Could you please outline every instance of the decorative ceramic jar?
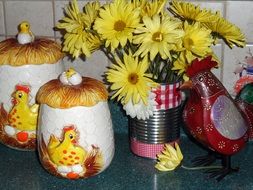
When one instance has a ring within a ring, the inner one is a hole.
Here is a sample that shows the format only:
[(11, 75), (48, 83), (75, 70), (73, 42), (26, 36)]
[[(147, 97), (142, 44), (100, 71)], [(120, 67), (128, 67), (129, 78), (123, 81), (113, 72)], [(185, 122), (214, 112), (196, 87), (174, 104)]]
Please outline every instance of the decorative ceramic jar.
[(0, 42), (0, 104), (1, 102), (0, 111), (0, 142), (12, 148), (23, 150), (34, 150), (36, 147), (36, 131), (38, 111), (38, 104), (35, 103), (35, 97), (38, 90), (43, 84), (56, 77), (63, 71), (63, 65), (61, 61), (63, 57), (60, 45), (51, 40), (45, 39), (36, 39), (32, 41), (24, 41), (21, 35), (21, 42), (14, 38), (8, 39), (4, 41)]
[(155, 101), (157, 102), (153, 112), (153, 116), (145, 120), (134, 118), (129, 118), (130, 137), (130, 141), (131, 150), (137, 155), (143, 157), (155, 159), (157, 158), (156, 155), (161, 152), (164, 148), (164, 144), (169, 143), (173, 144), (179, 141), (180, 133), (180, 127), (182, 120), (181, 94), (178, 89), (180, 84), (180, 82), (173, 84), (162, 84), (157, 88), (152, 90), (156, 95)]
[(82, 77), (74, 69), (70, 69), (60, 75), (59, 79), (52, 80), (41, 87), (37, 95), (37, 99), (40, 104), (40, 112), (38, 128), (38, 147), (40, 160), (44, 168), (54, 175), (60, 177), (71, 179), (86, 178), (98, 174), (108, 167), (114, 155), (114, 138), (111, 117), (107, 101), (108, 93), (104, 85), (100, 81), (86, 77)]

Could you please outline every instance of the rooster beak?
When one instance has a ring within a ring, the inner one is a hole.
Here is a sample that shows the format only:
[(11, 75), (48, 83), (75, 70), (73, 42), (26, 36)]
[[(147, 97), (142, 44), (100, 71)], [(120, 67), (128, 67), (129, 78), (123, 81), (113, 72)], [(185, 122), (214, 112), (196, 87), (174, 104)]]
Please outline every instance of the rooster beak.
[(191, 89), (193, 86), (193, 84), (191, 80), (187, 81), (186, 81), (180, 86), (180, 90), (182, 90)]

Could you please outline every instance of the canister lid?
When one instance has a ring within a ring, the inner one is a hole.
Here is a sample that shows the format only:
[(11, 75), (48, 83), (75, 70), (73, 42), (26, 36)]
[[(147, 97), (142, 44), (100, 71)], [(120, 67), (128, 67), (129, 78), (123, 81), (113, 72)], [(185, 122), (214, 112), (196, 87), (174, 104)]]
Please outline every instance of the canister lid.
[(46, 64), (44, 63), (50, 64), (57, 63), (58, 61), (64, 57), (64, 55), (61, 51), (61, 47), (59, 44), (52, 40), (48, 39), (36, 39), (31, 43), (24, 44), (20, 44), (15, 38), (10, 38), (0, 42), (0, 65), (4, 65), (19, 66), (30, 64), (36, 65), (41, 64)]
[(73, 85), (68, 84), (61, 81), (59, 76), (59, 79), (55, 79), (50, 81), (42, 86), (39, 90), (36, 97), (37, 102), (41, 104), (46, 104), (51, 107), (64, 109), (65, 108), (69, 108), (77, 106), (84, 106), (88, 107), (93, 106), (102, 101), (107, 101), (108, 95), (105, 85), (101, 82), (95, 79), (87, 77), (81, 77), (80, 83)]

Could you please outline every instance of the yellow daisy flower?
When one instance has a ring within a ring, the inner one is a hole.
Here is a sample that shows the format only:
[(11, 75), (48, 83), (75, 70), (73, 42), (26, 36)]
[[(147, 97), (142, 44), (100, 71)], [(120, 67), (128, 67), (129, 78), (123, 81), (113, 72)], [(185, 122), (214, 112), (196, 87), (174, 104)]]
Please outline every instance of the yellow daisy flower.
[(116, 91), (112, 98), (118, 97), (119, 102), (121, 99), (122, 104), (126, 104), (132, 98), (133, 104), (137, 104), (141, 99), (147, 106), (148, 97), (148, 93), (151, 89), (151, 87), (155, 87), (157, 84), (150, 79), (150, 74), (146, 74), (148, 67), (148, 62), (147, 58), (140, 60), (136, 57), (134, 57), (130, 54), (124, 54), (123, 63), (118, 57), (116, 60), (118, 64), (113, 64), (106, 74), (106, 77), (109, 82), (112, 83), (111, 90)]
[(245, 45), (245, 37), (244, 35), (239, 28), (222, 17), (221, 17), (219, 13), (216, 13), (216, 15), (215, 19), (212, 20), (212, 22), (203, 23), (204, 26), (211, 30), (214, 36), (215, 37), (222, 38), (228, 45), (231, 49), (234, 45), (242, 47), (246, 46)]
[(181, 53), (179, 57), (173, 64), (172, 70), (173, 70), (177, 71), (177, 75), (182, 75), (184, 80), (184, 81), (188, 81), (189, 79), (189, 78), (185, 73), (188, 67), (188, 64), (186, 59), (183, 53)]
[(84, 22), (89, 28), (90, 29), (94, 23), (95, 19), (97, 18), (100, 7), (100, 5), (99, 1), (96, 1), (92, 2), (88, 2), (84, 7), (84, 15), (86, 16), (82, 17), (82, 18)]
[(101, 36), (105, 41), (105, 47), (107, 47), (111, 46), (112, 51), (120, 45), (123, 47), (127, 44), (127, 40), (132, 41), (133, 33), (134, 29), (138, 26), (139, 26), (139, 12), (138, 10), (133, 8), (132, 4), (128, 4), (123, 0), (116, 0), (110, 4), (106, 4), (100, 11), (99, 15), (100, 17), (96, 19), (95, 23), (94, 28)]
[(161, 19), (159, 15), (156, 15), (151, 18), (147, 16), (143, 17), (143, 21), (144, 25), (136, 29), (135, 32), (136, 35), (134, 36), (133, 43), (139, 45), (138, 49), (135, 53), (135, 57), (136, 56), (140, 55), (142, 57), (146, 56), (148, 54), (150, 55), (150, 59), (153, 61), (157, 54), (159, 54), (162, 58), (163, 59), (172, 58), (170, 52), (170, 51), (174, 49), (181, 43), (181, 39), (184, 33), (182, 29), (178, 28), (181, 26), (181, 22), (180, 22), (170, 19), (170, 17), (166, 15)]
[(185, 34), (183, 38), (183, 45), (185, 49), (185, 53), (187, 61), (190, 62), (197, 56), (199, 57), (203, 57), (212, 52), (211, 46), (213, 42), (213, 40), (211, 34), (211, 30), (209, 30), (203, 27), (201, 27), (200, 23), (196, 23), (192, 25), (188, 24), (187, 20), (184, 24), (184, 28)]
[(210, 10), (205, 9), (201, 9), (199, 5), (195, 5), (191, 3), (187, 2), (180, 2), (176, 0), (173, 0), (169, 9), (173, 14), (177, 16), (181, 19), (183, 20), (187, 20), (189, 22), (193, 22), (191, 21), (198, 22), (207, 22), (214, 17), (214, 16)]
[(156, 166), (155, 164), (155, 168), (156, 168), (161, 171), (171, 171), (176, 169), (181, 163), (183, 159), (183, 155), (179, 146), (176, 142), (175, 144), (175, 148), (171, 145), (170, 144), (166, 144), (164, 149), (161, 153), (157, 155), (157, 161), (158, 159)]
[(143, 0), (139, 0), (139, 3), (136, 4), (138, 5), (134, 7), (138, 8), (138, 6), (141, 10), (141, 13), (140, 13), (143, 18), (143, 16), (147, 16), (151, 17), (157, 14), (164, 14), (164, 9), (166, 4), (166, 0), (153, 0), (149, 1)]
[(84, 8), (85, 12), (84, 13), (80, 12), (78, 5), (76, 0), (74, 0), (65, 8), (66, 17), (63, 18), (57, 26), (58, 29), (63, 29), (67, 32), (64, 36), (63, 49), (63, 51), (68, 52), (75, 58), (76, 58), (82, 53), (86, 56), (90, 56), (92, 52), (99, 48), (101, 43), (98, 37), (89, 32), (94, 21), (96, 17), (98, 10), (100, 6), (98, 2), (87, 3)]

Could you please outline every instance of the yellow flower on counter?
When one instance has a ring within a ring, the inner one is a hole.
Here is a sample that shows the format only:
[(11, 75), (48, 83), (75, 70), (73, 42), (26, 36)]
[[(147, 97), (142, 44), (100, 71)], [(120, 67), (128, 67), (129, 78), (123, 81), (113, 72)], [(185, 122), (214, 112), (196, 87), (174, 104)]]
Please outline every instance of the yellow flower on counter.
[(140, 20), (139, 16), (139, 12), (138, 10), (133, 8), (132, 4), (128, 4), (123, 0), (115, 0), (113, 3), (107, 4), (101, 9), (100, 10), (99, 16), (96, 20), (94, 27), (94, 28), (98, 33), (105, 41), (105, 47), (107, 47), (111, 46), (111, 50), (113, 51), (115, 49), (120, 45), (124, 47), (129, 39), (131, 43), (133, 35), (133, 32), (136, 27), (140, 25), (139, 20)]
[(107, 80), (112, 83), (111, 88), (113, 91), (116, 91), (112, 98), (118, 97), (118, 101), (122, 100), (121, 101), (123, 105), (127, 103), (131, 98), (134, 104), (138, 104), (141, 99), (147, 106), (148, 97), (148, 93), (151, 89), (151, 87), (157, 87), (156, 83), (149, 79), (150, 75), (146, 73), (148, 66), (148, 62), (147, 58), (140, 60), (136, 57), (130, 54), (124, 54), (124, 58), (123, 62), (117, 57), (117, 64), (113, 64), (106, 74), (107, 76)]
[(154, 167), (161, 171), (170, 171), (174, 170), (180, 165), (182, 160), (183, 160), (183, 156), (179, 146), (176, 142), (175, 144), (175, 149), (172, 145), (168, 144), (165, 145), (165, 149), (161, 153), (157, 155), (158, 159), (157, 163)]
[(143, 21), (144, 25), (140, 27), (138, 27), (135, 31), (136, 35), (134, 37), (133, 43), (135, 44), (139, 44), (139, 48), (138, 49), (135, 53), (135, 57), (136, 56), (140, 55), (142, 57), (147, 56), (145, 55), (150, 54), (150, 59), (153, 61), (157, 54), (159, 54), (163, 60), (169, 58), (171, 61), (172, 57), (171, 54), (171, 50), (175, 50), (179, 43), (180, 45), (181, 43), (181, 39), (184, 33), (182, 29), (180, 29), (181, 24), (182, 23), (171, 19), (170, 17), (166, 15), (162, 17), (162, 20), (159, 15), (156, 15), (151, 18), (146, 16), (147, 17), (143, 17)]
[(100, 47), (101, 43), (99, 37), (94, 35), (90, 32), (92, 25), (96, 18), (97, 13), (100, 6), (99, 2), (97, 2), (87, 3), (84, 8), (85, 12), (80, 12), (76, 0), (74, 0), (66, 7), (65, 11), (66, 15), (57, 26), (57, 28), (62, 29), (64, 29), (66, 33), (64, 36), (63, 50), (64, 52), (68, 52), (75, 58), (79, 57), (79, 55), (83, 53), (86, 56), (90, 56), (92, 52), (96, 50)]

